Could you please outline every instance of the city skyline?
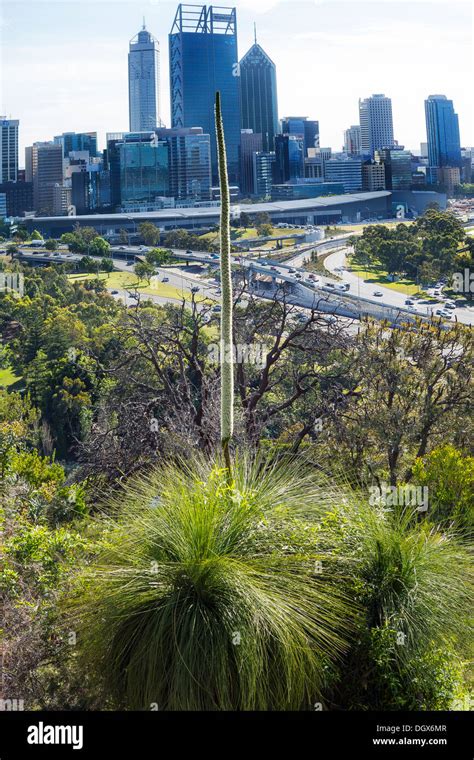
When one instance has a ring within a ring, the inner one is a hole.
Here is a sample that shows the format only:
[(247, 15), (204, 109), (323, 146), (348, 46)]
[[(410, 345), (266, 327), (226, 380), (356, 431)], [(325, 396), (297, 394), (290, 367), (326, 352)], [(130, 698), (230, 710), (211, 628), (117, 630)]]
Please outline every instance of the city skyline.
[[(357, 122), (358, 100), (382, 91), (393, 100), (394, 139), (413, 150), (426, 140), (424, 101), (430, 94), (441, 92), (454, 101), (459, 116), (462, 146), (469, 146), (474, 142), (471, 131), (472, 117), (468, 102), (468, 80), (469, 12), (466, 3), (453, 3), (449, 16), (438, 2), (423, 2), (410, 7), (404, 3), (383, 2), (374, 10), (374, 3), (359, 3), (357, 15), (351, 4), (338, 2), (294, 3), (306, 15), (304, 24), (298, 24), (297, 13), (288, 14), (288, 2), (258, 4), (258, 10), (244, 0), (227, 4), (237, 7), (239, 26), (239, 57), (243, 57), (253, 44), (253, 22), (257, 21), (259, 42), (278, 67), (279, 118), (289, 113), (302, 113), (320, 122), (321, 144), (341, 151), (344, 130)], [(20, 165), (24, 164), (24, 147), (37, 141), (52, 140), (54, 135), (64, 131), (98, 131), (100, 148), (104, 146), (105, 133), (127, 129), (128, 118), (127, 65), (128, 41), (145, 14), (147, 28), (160, 43), (163, 62), (161, 76), (163, 120), (169, 126), (168, 35), (178, 2), (132, 4), (127, 2), (116, 3), (121, 13), (110, 15), (110, 2), (94, 5), (94, 23), (85, 52), (81, 31), (88, 14), (70, 21), (75, 2), (25, 2), (21, 7), (31, 6), (34, 34), (28, 29), (19, 29), (19, 4), (6, 1), (3, 6), (4, 70), (0, 107), (7, 117), (20, 120)], [(361, 61), (383, 49), (387, 58), (361, 73), (358, 61), (347, 69), (347, 58), (355, 55), (355, 40)], [(442, 66), (428, 54), (427, 38), (432, 43), (443, 40), (443, 56), (450, 59), (450, 67)], [(406, 46), (398, 44), (398, 57), (392, 57), (394, 33), (403, 24)], [(41, 57), (42, 81), (37, 83), (35, 66), (26, 67), (25, 54), (28, 49), (30, 60)], [(407, 87), (407, 65), (412, 67), (414, 87)], [(102, 62), (97, 61), (96, 40), (100, 37)], [(426, 40), (416, 35), (423, 25)], [(362, 24), (366, 28), (361, 40), (361, 17), (367, 16)], [(56, 48), (49, 45), (54, 30)], [(341, 9), (348, 23), (341, 26)], [(106, 17), (108, 22), (104, 28), (100, 21)], [(50, 29), (51, 18), (55, 19), (54, 29)], [(346, 84), (337, 86), (342, 76)], [(400, 20), (400, 7), (405, 11)]]

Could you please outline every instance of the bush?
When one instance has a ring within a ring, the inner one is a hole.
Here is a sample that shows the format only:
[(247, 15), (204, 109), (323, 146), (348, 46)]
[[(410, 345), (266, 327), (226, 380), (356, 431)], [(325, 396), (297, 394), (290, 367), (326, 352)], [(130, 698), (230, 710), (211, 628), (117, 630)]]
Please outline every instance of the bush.
[(354, 596), (365, 610), (365, 620), (348, 658), (345, 670), (351, 676), (340, 683), (337, 701), (346, 709), (443, 709), (456, 696), (461, 678), (461, 657), (468, 658), (469, 650), (468, 630), (472, 593), (472, 571), (468, 552), (452, 535), (438, 531), (426, 522), (418, 522), (416, 515), (409, 511), (388, 513), (359, 504), (344, 510), (344, 529), (341, 540), (341, 551), (354, 560)]
[(155, 703), (163, 710), (271, 710), (310, 709), (315, 699), (321, 700), (354, 626), (355, 608), (341, 589), (340, 579), (331, 574), (329, 558), (321, 573), (318, 523), (324, 502), (320, 490), (300, 467), (253, 466), (241, 461), (235, 465), (236, 484), (232, 489), (226, 483), (226, 472), (200, 462), (153, 471), (148, 478), (134, 481), (112, 505), (118, 514), (118, 523), (112, 522), (98, 562), (80, 575), (73, 607), (73, 628), (79, 627), (86, 666), (93, 664), (107, 694), (113, 693), (116, 705), (145, 710)]

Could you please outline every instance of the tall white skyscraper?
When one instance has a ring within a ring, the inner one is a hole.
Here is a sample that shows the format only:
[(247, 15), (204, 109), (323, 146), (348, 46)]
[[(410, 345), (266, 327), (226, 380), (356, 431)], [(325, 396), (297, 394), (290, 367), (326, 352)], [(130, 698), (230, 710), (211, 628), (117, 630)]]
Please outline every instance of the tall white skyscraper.
[(161, 108), (160, 103), (160, 54), (159, 43), (146, 29), (144, 24), (142, 29), (130, 42), (128, 61), (129, 83), (129, 123), (131, 132), (138, 132), (151, 130), (160, 125)]
[(18, 178), (18, 142), (19, 120), (2, 119), (0, 116), (0, 183), (12, 181), (16, 182)]
[(375, 151), (393, 147), (394, 143), (392, 108), (392, 104), (391, 99), (382, 94), (375, 94), (370, 97), (359, 101), (359, 108), (361, 135), (361, 152), (364, 154), (369, 154), (374, 158)]

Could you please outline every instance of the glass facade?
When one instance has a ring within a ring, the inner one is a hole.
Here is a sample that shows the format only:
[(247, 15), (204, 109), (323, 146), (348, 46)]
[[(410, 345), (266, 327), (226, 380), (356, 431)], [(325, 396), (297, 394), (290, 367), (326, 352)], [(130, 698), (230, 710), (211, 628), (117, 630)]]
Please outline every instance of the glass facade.
[(307, 158), (310, 149), (319, 147), (319, 121), (310, 120), (306, 117), (285, 117), (282, 121), (282, 133), (291, 135), (297, 137), (302, 138), (304, 142), (304, 154)]
[(134, 135), (126, 135), (124, 142), (118, 145), (120, 165), (120, 188), (121, 202), (136, 201), (154, 201), (156, 197), (168, 196), (170, 192), (169, 147), (166, 141), (151, 141), (149, 135), (145, 135), (143, 141), (133, 141)]
[(271, 194), (273, 179), (273, 166), (275, 162), (275, 152), (258, 152), (253, 154), (254, 195), (259, 198), (270, 198)]
[[(210, 200), (211, 188), (211, 162), (210, 158), (211, 150), (210, 135), (202, 133), (202, 130), (193, 130), (167, 130), (170, 149), (170, 172), (171, 194), (176, 200), (188, 200), (197, 202)], [(163, 137), (166, 130), (159, 130), (158, 134)]]
[(160, 124), (160, 59), (159, 42), (144, 28), (131, 40), (128, 58), (129, 90), (129, 119), (131, 132), (151, 130)]
[(218, 169), (214, 115), (215, 93), (220, 90), (222, 100), (222, 108), (226, 142), (229, 177), (230, 183), (239, 183), (239, 149), (241, 124), (236, 12), (235, 8), (221, 8), (187, 5), (180, 5), (169, 38), (171, 109), (173, 128), (202, 127), (204, 133), (210, 135), (212, 176), (214, 184), (218, 183)]
[(0, 182), (16, 182), (18, 179), (18, 144), (19, 122), (18, 120), (1, 119), (0, 122)]
[(433, 168), (450, 167), (461, 167), (461, 149), (458, 116), (454, 110), (453, 100), (449, 100), (443, 95), (431, 95), (425, 102), (425, 110), (428, 146), (428, 158), (429, 166)]
[(275, 152), (276, 156), (275, 165), (275, 184), (282, 184), (304, 179), (305, 168), (304, 157), (304, 138), (285, 134), (275, 136)]
[(412, 157), (410, 151), (396, 149), (388, 150), (376, 151), (376, 161), (384, 164), (385, 170), (385, 180), (387, 189), (395, 191), (411, 189), (412, 181)]
[(70, 152), (79, 151), (88, 151), (91, 158), (96, 157), (97, 155), (97, 132), (82, 133), (68, 132), (54, 137), (54, 143), (63, 146), (63, 157), (66, 158)]
[(255, 43), (240, 62), (240, 78), (242, 117), (242, 130), (250, 129), (256, 134), (261, 134), (263, 143), (262, 147), (264, 152), (274, 151), (274, 136), (279, 132), (278, 119), (278, 108), (276, 66), (259, 44)]

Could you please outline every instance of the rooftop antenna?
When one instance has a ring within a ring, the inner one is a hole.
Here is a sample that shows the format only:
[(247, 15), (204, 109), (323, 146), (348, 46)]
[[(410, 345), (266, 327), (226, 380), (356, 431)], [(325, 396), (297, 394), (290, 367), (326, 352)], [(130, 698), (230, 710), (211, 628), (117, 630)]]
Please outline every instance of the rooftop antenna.
[(257, 31), (256, 22), (254, 22), (254, 30), (255, 44), (257, 44)]
[(145, 30), (146, 30), (145, 16), (143, 16), (143, 25), (142, 29)]

